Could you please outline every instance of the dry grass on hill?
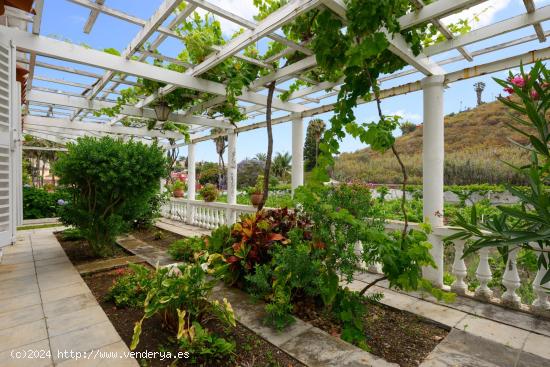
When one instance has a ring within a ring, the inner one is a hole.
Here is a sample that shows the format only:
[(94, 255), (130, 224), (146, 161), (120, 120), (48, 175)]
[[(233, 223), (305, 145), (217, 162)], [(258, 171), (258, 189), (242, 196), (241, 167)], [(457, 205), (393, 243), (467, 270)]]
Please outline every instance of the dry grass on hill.
[[(525, 162), (525, 152), (511, 143), (510, 139), (526, 144), (526, 139), (505, 125), (510, 122), (509, 109), (497, 101), (490, 103), (456, 114), (445, 116), (445, 184), (502, 183), (522, 184), (524, 179), (506, 165), (501, 160), (518, 164)], [(368, 182), (389, 184), (401, 182), (400, 168), (391, 152), (379, 154), (367, 148), (353, 153), (343, 153), (337, 160), (334, 171), (334, 177), (338, 180), (358, 179)], [(422, 184), (422, 126), (418, 126), (416, 130), (397, 139), (396, 146), (402, 156), (410, 176), (410, 184)]]

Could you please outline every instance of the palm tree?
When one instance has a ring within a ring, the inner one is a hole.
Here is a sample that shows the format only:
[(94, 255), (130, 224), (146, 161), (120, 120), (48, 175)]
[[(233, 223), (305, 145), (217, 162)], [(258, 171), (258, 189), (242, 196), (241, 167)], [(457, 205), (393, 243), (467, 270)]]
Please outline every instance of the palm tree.
[[(221, 172), (218, 179), (218, 187), (221, 188), (223, 183), (225, 170), (225, 164), (223, 156), (227, 147), (228, 137), (227, 135), (223, 135), (213, 139), (216, 147), (216, 151), (218, 155), (219, 159), (218, 163), (221, 169)], [(224, 130), (220, 128), (215, 128), (210, 130), (212, 135), (218, 134), (224, 132)]]
[(267, 154), (262, 152), (258, 153), (253, 157), (256, 159), (261, 162), (265, 162), (267, 159)]
[(292, 156), (287, 152), (282, 153), (278, 152), (273, 160), (273, 164), (272, 169), (275, 176), (283, 180), (289, 172), (291, 167)]

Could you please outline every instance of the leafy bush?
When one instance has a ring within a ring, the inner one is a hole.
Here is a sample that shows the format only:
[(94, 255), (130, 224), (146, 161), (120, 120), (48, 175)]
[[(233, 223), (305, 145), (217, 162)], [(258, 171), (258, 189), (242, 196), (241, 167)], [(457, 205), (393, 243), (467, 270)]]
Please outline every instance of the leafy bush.
[(205, 201), (208, 202), (212, 202), (216, 200), (219, 194), (218, 190), (214, 184), (208, 183), (200, 190), (200, 194)]
[[(24, 219), (30, 219), (51, 218), (59, 215), (59, 211), (63, 204), (70, 200), (70, 193), (64, 189), (58, 189), (52, 192), (47, 191), (47, 190), (35, 187), (23, 187), (23, 211)], [(60, 202), (61, 199), (64, 202)]]
[(151, 201), (159, 189), (159, 179), (166, 174), (167, 161), (161, 149), (155, 144), (150, 146), (134, 141), (125, 142), (108, 137), (99, 139), (85, 137), (67, 145), (68, 152), (60, 156), (54, 165), (54, 173), (60, 177), (60, 183), (71, 188), (73, 198), (64, 208), (61, 217), (65, 224), (77, 226), (98, 256), (107, 256), (111, 254), (115, 236), (125, 231), (135, 221), (151, 211)]
[(130, 349), (134, 350), (138, 344), (142, 329), (142, 324), (144, 320), (159, 314), (167, 321), (168, 327), (175, 331), (177, 344), (181, 350), (190, 351), (195, 355), (210, 360), (221, 360), (230, 358), (235, 349), (235, 345), (211, 333), (205, 329), (202, 323), (206, 320), (214, 317), (227, 327), (235, 327), (236, 323), (233, 311), (227, 300), (210, 302), (208, 298), (217, 279), (207, 279), (207, 273), (199, 263), (191, 265), (182, 265), (172, 269), (164, 268), (157, 269), (152, 275), (150, 284), (144, 304), (144, 317), (136, 323)]
[(255, 185), (258, 176), (263, 173), (264, 166), (264, 162), (257, 159), (246, 159), (238, 163), (237, 168), (237, 187), (240, 189), (244, 189)]
[(185, 262), (193, 261), (195, 253), (198, 253), (205, 250), (206, 248), (205, 240), (203, 238), (195, 236), (197, 237), (191, 237), (178, 240), (171, 244), (168, 250), (169, 255), (176, 261), (187, 261)]
[[(130, 271), (126, 272), (126, 274), (118, 278), (105, 297), (107, 301), (111, 301), (115, 303), (117, 307), (130, 307), (134, 308), (143, 306), (147, 293), (150, 289), (152, 276), (151, 272), (147, 267), (137, 264), (129, 264)], [(124, 274), (125, 270), (121, 269), (117, 272)]]

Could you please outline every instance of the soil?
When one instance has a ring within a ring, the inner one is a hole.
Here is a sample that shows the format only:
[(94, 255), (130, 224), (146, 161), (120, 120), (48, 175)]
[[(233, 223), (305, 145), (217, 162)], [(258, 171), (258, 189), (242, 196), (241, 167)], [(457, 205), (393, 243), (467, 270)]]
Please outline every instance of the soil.
[(136, 230), (131, 233), (134, 237), (160, 249), (167, 250), (171, 244), (177, 240), (184, 238), (183, 236), (164, 230), (154, 227), (151, 229)]
[(133, 255), (116, 244), (113, 244), (113, 255), (108, 257), (99, 257), (95, 255), (88, 243), (86, 239), (65, 239), (62, 232), (55, 232), (56, 237), (70, 260), (75, 266), (96, 261)]
[[(365, 338), (372, 354), (383, 357), (386, 361), (396, 363), (403, 367), (413, 367), (418, 366), (447, 334), (447, 330), (429, 321), (411, 313), (399, 310), (373, 302), (367, 302), (367, 313), (364, 318)], [(301, 319), (325, 331), (334, 336), (339, 337), (342, 330), (341, 325), (317, 304), (308, 299), (294, 303), (294, 314)]]
[[(234, 341), (236, 345), (234, 360), (198, 361), (191, 361), (192, 356), (188, 359), (180, 359), (173, 366), (218, 366), (222, 367), (229, 366), (296, 367), (306, 367), (304, 365), (243, 326), (237, 323), (237, 327), (231, 330), (226, 330), (220, 325), (210, 321), (206, 326), (209, 330)], [(139, 309), (125, 308), (117, 308), (114, 303), (105, 301), (105, 296), (116, 279), (121, 273), (121, 269), (112, 271), (93, 274), (83, 278), (123, 340), (129, 346), (131, 342), (135, 322), (142, 318), (143, 311)], [(175, 351), (174, 336), (175, 334), (164, 327), (162, 317), (152, 317), (143, 323), (140, 341), (135, 351), (139, 352), (166, 351)], [(173, 360), (162, 360), (158, 358), (138, 361), (142, 365), (153, 367), (164, 367), (170, 364)]]

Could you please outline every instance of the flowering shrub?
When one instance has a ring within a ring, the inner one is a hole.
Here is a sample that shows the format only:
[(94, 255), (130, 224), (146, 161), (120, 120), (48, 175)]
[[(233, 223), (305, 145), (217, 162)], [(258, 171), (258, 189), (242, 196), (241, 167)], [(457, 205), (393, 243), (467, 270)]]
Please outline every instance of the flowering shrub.
[[(550, 74), (545, 65), (539, 60), (528, 73), (521, 66), (519, 75), (510, 75), (507, 80), (494, 79), (510, 96), (498, 98), (500, 102), (507, 106), (513, 111), (511, 128), (528, 138), (529, 145), (516, 144), (529, 153), (529, 160), (520, 166), (510, 165), (529, 182), (528, 191), (507, 185), (508, 191), (521, 200), (522, 205), (518, 207), (497, 206), (499, 213), (486, 216), (480, 221), (474, 206), (470, 219), (460, 215), (454, 224), (462, 228), (457, 234), (450, 236), (449, 240), (460, 238), (473, 240), (472, 244), (466, 249), (464, 256), (486, 247), (496, 247), (506, 257), (511, 245), (519, 245), (526, 249), (534, 249), (539, 251), (539, 265), (549, 270), (550, 266), (543, 253), (550, 248), (550, 190), (546, 187), (550, 182), (550, 128), (547, 118), (550, 105)], [(550, 269), (539, 283), (544, 284), (550, 281)]]

